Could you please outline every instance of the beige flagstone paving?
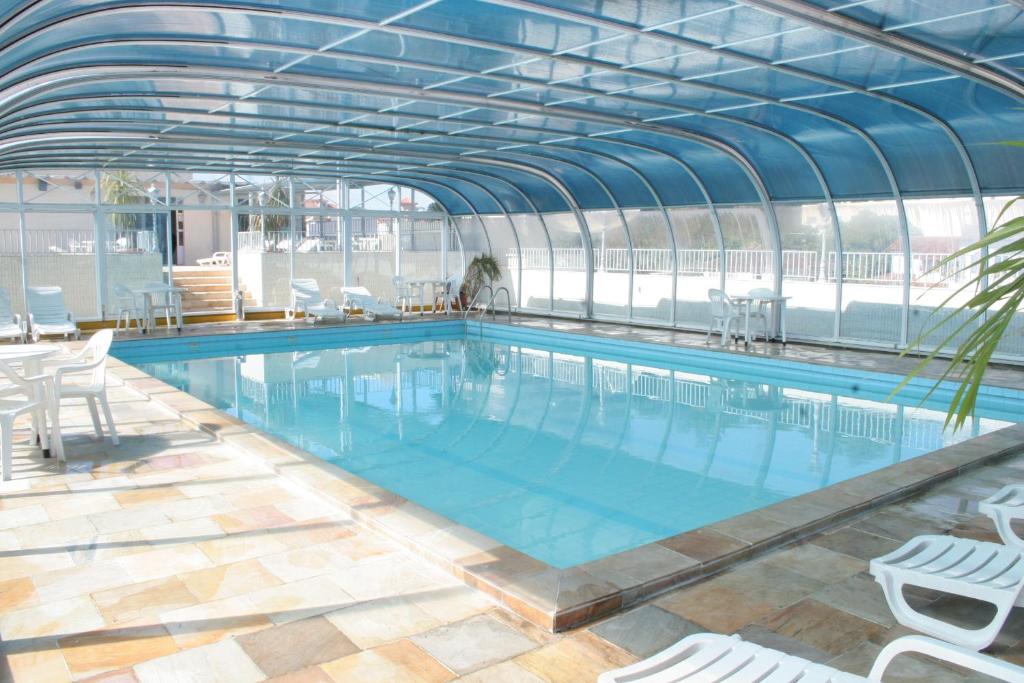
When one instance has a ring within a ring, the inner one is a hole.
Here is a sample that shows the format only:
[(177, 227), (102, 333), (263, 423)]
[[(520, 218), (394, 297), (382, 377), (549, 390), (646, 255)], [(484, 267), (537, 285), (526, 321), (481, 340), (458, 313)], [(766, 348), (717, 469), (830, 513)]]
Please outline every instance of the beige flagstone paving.
[[(864, 674), (881, 646), (907, 631), (893, 622), (876, 583), (865, 573), (868, 559), (895, 547), (917, 530), (992, 540), (992, 525), (977, 513), (977, 502), (1007, 481), (1024, 481), (1024, 456), (1017, 456), (959, 476), (914, 499), (884, 507), (800, 543), (745, 561), (720, 576), (657, 596), (632, 610), (566, 633), (551, 634), (496, 606), (492, 600), (321, 500), (283, 480), (244, 452), (260, 441), (221, 442), (127, 387), (117, 384), (110, 393), (123, 444), (92, 440), (85, 406), (68, 407), (67, 465), (45, 459), (27, 444), (26, 424), (18, 424), (13, 480), (0, 486), (0, 681), (34, 682), (93, 681), (128, 683), (199, 681), (322, 683), (333, 681), (485, 682), (592, 681), (601, 671), (627, 664), (697, 630), (719, 630)], [(734, 538), (725, 526), (677, 540), (687, 557), (741, 545), (737, 539), (758, 530), (736, 529)], [(933, 661), (907, 657), (892, 670), (903, 681), (963, 681), (963, 673)], [(1016, 611), (990, 653), (1024, 664), (1024, 610)], [(913, 598), (924, 608), (968, 621), (979, 613), (973, 605), (923, 593)], [(449, 539), (454, 552), (474, 551), (486, 563), (490, 548), (477, 536), (463, 532)], [(429, 518), (410, 516), (402, 520), (410, 534), (432, 533)], [(609, 580), (647, 567), (604, 566)], [(849, 360), (834, 350), (818, 351), (828, 359)], [(231, 426), (210, 414), (206, 422)]]

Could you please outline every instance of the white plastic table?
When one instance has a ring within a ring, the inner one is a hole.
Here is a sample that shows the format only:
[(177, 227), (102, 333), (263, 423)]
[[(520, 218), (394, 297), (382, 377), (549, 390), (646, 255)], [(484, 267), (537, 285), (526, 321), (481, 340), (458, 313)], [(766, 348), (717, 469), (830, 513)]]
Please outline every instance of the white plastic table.
[[(771, 304), (773, 312), (769, 334), (771, 340), (781, 335), (781, 343), (786, 344), (786, 327), (785, 323), (786, 303), (791, 297), (785, 296), (761, 296), (738, 295), (730, 296), (730, 300), (744, 309), (744, 332), (745, 346), (749, 346), (751, 341), (750, 324), (751, 307), (755, 303), (765, 302)], [(775, 329), (777, 320), (780, 329)]]
[(162, 284), (158, 285), (154, 284), (130, 289), (132, 294), (143, 297), (143, 317), (145, 322), (144, 333), (155, 329), (156, 325), (153, 309), (153, 296), (175, 297), (175, 312), (177, 331), (182, 331), (182, 314), (181, 295), (185, 288)]
[(421, 279), (419, 280), (411, 280), (406, 283), (411, 287), (418, 288), (420, 301), (420, 314), (423, 315), (425, 307), (425, 291), (428, 286), (431, 288), (431, 296), (432, 306), (436, 299), (438, 286), (442, 288), (446, 285), (445, 280), (427, 279)]
[[(62, 347), (55, 344), (36, 343), (18, 345), (0, 346), (0, 361), (9, 364), (21, 364), (23, 376), (36, 376), (42, 374), (41, 361), (62, 351)], [(51, 423), (50, 434), (50, 450), (56, 453), (59, 457), (63, 458), (63, 448), (59, 420), (59, 408), (52, 379), (46, 383), (48, 394), (45, 398)], [(46, 429), (46, 425), (38, 425), (33, 418), (37, 434)], [(50, 453), (44, 451), (44, 457), (50, 457)]]

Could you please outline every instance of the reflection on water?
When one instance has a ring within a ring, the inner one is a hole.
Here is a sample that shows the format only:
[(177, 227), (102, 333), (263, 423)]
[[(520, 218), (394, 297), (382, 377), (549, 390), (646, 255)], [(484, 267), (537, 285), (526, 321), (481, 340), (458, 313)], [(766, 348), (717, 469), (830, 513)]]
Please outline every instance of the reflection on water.
[(158, 363), (141, 366), (144, 370), (379, 485), (553, 565), (567, 567), (714, 522), (898, 462), (1005, 425), (997, 420), (976, 419), (967, 434), (943, 432), (941, 412), (802, 388), (789, 381), (786, 385), (695, 373), (682, 367), (650, 367), (566, 352), (462, 339)]

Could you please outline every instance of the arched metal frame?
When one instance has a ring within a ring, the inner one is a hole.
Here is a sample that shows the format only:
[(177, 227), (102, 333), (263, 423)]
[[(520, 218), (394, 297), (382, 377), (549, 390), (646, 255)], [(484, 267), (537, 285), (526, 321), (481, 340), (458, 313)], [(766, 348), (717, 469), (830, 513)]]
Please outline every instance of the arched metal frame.
[[(397, 184), (433, 187), (457, 199), (479, 224), (490, 249), (494, 243), (468, 190), (485, 195), (504, 213), (522, 262), (522, 248), (512, 214), (523, 209), (505, 205), (497, 189), (511, 190), (541, 223), (550, 257), (548, 313), (555, 313), (555, 250), (544, 214), (562, 205), (576, 216), (587, 265), (585, 315), (593, 316), (593, 249), (585, 212), (595, 207), (571, 176), (586, 177), (607, 196), (622, 223), (630, 254), (628, 317), (632, 319), (636, 261), (625, 209), (652, 208), (662, 214), (672, 247), (671, 324), (677, 323), (678, 250), (669, 208), (649, 170), (614, 155), (617, 147), (643, 149), (670, 162), (694, 182), (710, 211), (721, 255), (720, 282), (725, 286), (727, 256), (714, 194), (721, 187), (712, 162), (650, 143), (655, 139), (688, 143), (720, 154), (745, 177), (768, 222), (774, 265), (774, 290), (782, 292), (785, 266), (775, 202), (824, 201), (832, 224), (839, 267), (835, 282), (834, 341), (842, 338), (843, 235), (828, 174), (803, 138), (744, 114), (760, 106), (784, 108), (835, 127), (865, 144), (878, 163), (896, 207), (903, 264), (900, 346), (908, 344), (912, 253), (902, 177), (892, 150), (864, 125), (846, 119), (825, 106), (829, 97), (852, 93), (893, 106), (935, 127), (960, 160), (983, 236), (988, 228), (977, 161), (956, 125), (935, 109), (897, 91), (915, 86), (916, 81), (878, 85), (817, 70), (806, 62), (842, 51), (770, 59), (744, 46), (766, 36), (708, 44), (672, 30), (695, 16), (648, 26), (595, 12), (554, 7), (541, 0), (480, 0), (487, 4), (588, 28), (598, 40), (571, 46), (497, 40), (489, 35), (460, 35), (453, 24), (413, 22), (443, 3), (426, 0), (388, 17), (344, 16), (257, 0), (223, 5), (164, 1), (105, 2), (99, 9), (83, 3), (33, 24), (33, 10), (52, 1), (42, 0), (0, 15), (0, 46), (21, 58), (8, 64), (0, 84), (0, 171), (41, 168), (138, 168), (158, 166), (169, 171), (203, 170), (308, 177), (378, 179)], [(875, 26), (847, 14), (845, 5), (827, 9), (808, 0), (730, 0), (726, 13), (742, 6), (785, 18), (945, 73), (928, 83), (962, 79), (1017, 103), (1024, 101), (1024, 82), (998, 62), (1014, 56), (943, 49), (940, 35), (900, 32), (957, 15)], [(275, 20), (294, 19), (348, 31), (338, 39), (316, 49), (289, 43), (204, 35), (131, 36), (81, 33), (53, 48), (29, 54), (23, 48), (52, 33), (122, 13), (201, 12)], [(828, 89), (792, 97), (714, 77), (681, 78), (651, 65), (667, 57), (618, 64), (587, 49), (625, 36), (734, 62)], [(447, 63), (361, 51), (345, 45), (370, 34), (444, 42), (516, 57), (485, 69), (466, 68), (454, 57)], [(198, 84), (235, 82), (253, 89), (246, 93), (212, 94), (197, 86), (191, 98), (225, 102), (207, 111), (167, 104), (162, 88), (128, 94), (76, 94), (76, 89), (135, 81), (156, 84), (162, 80)], [(774, 140), (796, 154), (819, 186), (803, 199), (775, 196), (758, 140)], [(300, 73), (293, 68), (320, 57), (346, 60), (370, 69), (422, 71), (445, 76), (442, 81), (411, 85)], [(285, 116), (234, 111), (239, 103), (274, 99), (260, 95), (278, 86), (334, 93), (331, 101), (300, 101), (306, 112), (351, 112), (343, 121)], [(218, 49), (270, 50), (291, 57), (271, 72), (189, 61), (189, 50)], [(92, 55), (123, 44), (179, 48), (183, 57), (176, 65), (90, 62)], [(626, 168), (650, 194), (649, 206), (620, 202), (602, 172), (615, 166)], [(742, 101), (712, 108), (635, 92), (680, 83), (690, 89)], [(519, 68), (534, 61), (581, 71), (566, 78), (536, 77)], [(749, 133), (750, 143), (725, 129), (719, 134), (689, 121), (718, 121)], [(509, 88), (485, 93), (461, 86), (476, 79), (507, 83)], [(602, 73), (623, 79), (627, 87), (600, 87)], [(501, 114), (507, 118), (467, 117), (474, 110)], [(384, 115), (394, 118), (391, 126), (362, 120)], [(602, 145), (599, 149), (579, 149), (575, 139)], [(364, 107), (364, 102), (391, 98), (388, 106)], [(638, 142), (632, 132), (648, 134), (648, 142)], [(664, 111), (665, 115), (644, 115), (644, 108)], [(74, 106), (85, 98), (93, 100), (87, 108)], [(552, 188), (546, 199), (536, 193), (544, 187)], [(548, 133), (544, 121), (558, 124)], [(63, 59), (58, 71), (48, 64)]]

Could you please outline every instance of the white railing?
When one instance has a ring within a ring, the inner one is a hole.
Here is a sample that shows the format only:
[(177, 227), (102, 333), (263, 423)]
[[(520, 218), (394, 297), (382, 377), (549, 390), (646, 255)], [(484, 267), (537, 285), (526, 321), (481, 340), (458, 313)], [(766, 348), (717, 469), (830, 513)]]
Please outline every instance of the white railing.
[[(845, 282), (899, 284), (903, 279), (904, 264), (902, 254), (890, 252), (843, 252), (842, 274)], [(672, 251), (668, 249), (633, 249), (631, 263), (629, 249), (594, 249), (593, 260), (596, 272), (628, 272), (632, 264), (636, 273), (672, 273)], [(824, 261), (821, 252), (809, 250), (782, 250), (783, 279), (835, 282), (839, 273), (837, 252), (826, 252)], [(973, 269), (959, 272), (972, 261), (970, 256), (958, 258), (935, 273), (929, 272), (949, 255), (944, 253), (914, 253), (911, 260), (911, 280), (916, 284), (935, 284), (950, 276), (953, 282), (963, 282), (973, 275)], [(774, 272), (774, 253), (767, 250), (725, 250), (726, 275), (764, 275)], [(683, 249), (676, 252), (679, 276), (700, 276), (717, 275), (721, 269), (721, 251), (714, 249)], [(520, 266), (525, 270), (548, 270), (553, 253), (544, 248), (524, 248), (519, 252), (509, 248), (506, 253), (508, 267), (514, 270)], [(553, 252), (555, 270), (584, 271), (586, 267), (585, 252), (582, 248), (555, 248)]]
[[(95, 231), (90, 229), (79, 230), (69, 229), (28, 229), (26, 233), (26, 255), (69, 254), (96, 254)], [(157, 250), (157, 240), (155, 230), (124, 230), (108, 229), (106, 233), (105, 253), (151, 253)], [(2, 229), (0, 233), (0, 255), (19, 255), (21, 250), (19, 229)]]

